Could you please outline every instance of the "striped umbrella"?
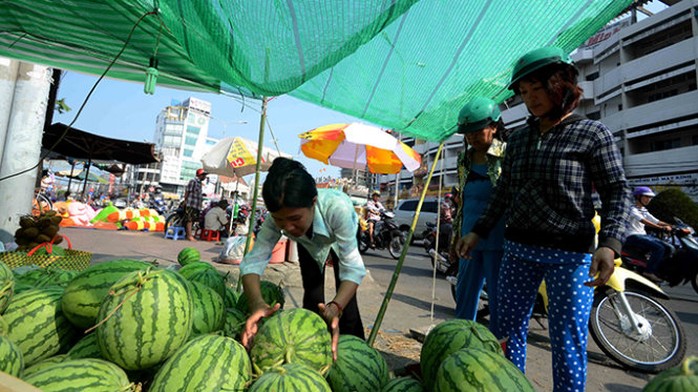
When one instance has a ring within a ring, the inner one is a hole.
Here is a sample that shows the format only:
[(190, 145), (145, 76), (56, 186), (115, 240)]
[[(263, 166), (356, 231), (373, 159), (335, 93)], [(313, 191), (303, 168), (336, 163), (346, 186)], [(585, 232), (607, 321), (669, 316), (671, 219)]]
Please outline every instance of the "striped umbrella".
[(329, 124), (298, 135), (301, 139), (301, 150), (306, 156), (337, 167), (353, 169), (363, 169), (367, 167), (371, 173), (392, 174), (399, 173), (403, 166), (412, 172), (421, 166), (421, 157), (417, 152), (382, 129), (358, 123), (350, 124)]

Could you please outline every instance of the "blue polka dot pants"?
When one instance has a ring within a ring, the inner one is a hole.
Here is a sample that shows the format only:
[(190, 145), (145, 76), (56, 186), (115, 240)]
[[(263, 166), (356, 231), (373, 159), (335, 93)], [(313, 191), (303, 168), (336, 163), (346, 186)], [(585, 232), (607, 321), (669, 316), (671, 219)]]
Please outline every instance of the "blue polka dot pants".
[(591, 255), (533, 246), (506, 241), (499, 280), (499, 322), (503, 335), (508, 337), (506, 355), (519, 369), (525, 373), (527, 336), (530, 318), (539, 287), (544, 278), (547, 289), (548, 299), (549, 332), (551, 341), (554, 391), (584, 391), (586, 382), (588, 322), (593, 298), (593, 289), (582, 285), (590, 279), (588, 275), (591, 262)]
[(464, 319), (475, 320), (477, 312), (480, 294), (485, 280), (487, 283), (487, 291), (489, 298), (489, 307), (490, 311), (489, 326), (490, 331), (498, 338), (502, 337), (498, 327), (498, 313), (499, 307), (497, 303), (498, 296), (497, 293), (500, 267), (503, 251), (499, 250), (487, 250), (481, 251), (475, 250), (471, 252), (471, 259), (460, 259), (459, 266), (456, 289), (456, 318)]

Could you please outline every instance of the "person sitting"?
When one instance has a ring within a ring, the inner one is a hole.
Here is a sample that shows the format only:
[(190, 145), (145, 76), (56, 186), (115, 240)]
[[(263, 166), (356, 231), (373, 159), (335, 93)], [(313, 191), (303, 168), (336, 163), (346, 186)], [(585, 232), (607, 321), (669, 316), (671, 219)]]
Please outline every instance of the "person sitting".
[(648, 211), (646, 207), (655, 195), (651, 188), (645, 186), (635, 187), (633, 194), (635, 202), (631, 209), (626, 227), (626, 237), (624, 245), (650, 254), (646, 270), (643, 275), (654, 282), (658, 282), (662, 280), (656, 274), (664, 257), (667, 246), (663, 241), (658, 238), (648, 235), (645, 228), (649, 227), (663, 231), (672, 231), (671, 225), (656, 218)]
[(212, 231), (219, 231), (221, 234), (221, 236), (227, 236), (228, 231), (227, 228), (229, 223), (228, 216), (226, 210), (228, 207), (228, 202), (226, 199), (222, 199), (212, 208), (206, 213), (204, 220), (204, 229)]
[(368, 225), (370, 244), (371, 248), (375, 248), (374, 233), (374, 229), (377, 223), (381, 221), (381, 217), (380, 212), (386, 209), (379, 200), (380, 196), (380, 192), (375, 191), (372, 193), (371, 200), (367, 201), (366, 208), (366, 217)]

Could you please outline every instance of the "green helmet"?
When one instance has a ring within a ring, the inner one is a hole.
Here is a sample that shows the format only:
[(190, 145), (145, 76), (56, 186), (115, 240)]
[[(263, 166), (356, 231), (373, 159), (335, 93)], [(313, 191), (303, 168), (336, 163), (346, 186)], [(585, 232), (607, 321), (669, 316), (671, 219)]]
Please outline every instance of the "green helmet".
[(491, 123), (499, 121), (501, 117), (501, 113), (499, 107), (496, 102), (491, 99), (484, 97), (475, 97), (464, 106), (459, 113), (458, 120), (458, 128), (457, 133), (464, 134), (481, 130)]
[(560, 48), (550, 46), (552, 47), (544, 47), (536, 49), (525, 54), (516, 63), (512, 75), (511, 81), (508, 86), (508, 89), (513, 89), (514, 85), (527, 75), (545, 66), (552, 64), (565, 64), (572, 65), (573, 62), (569, 55)]

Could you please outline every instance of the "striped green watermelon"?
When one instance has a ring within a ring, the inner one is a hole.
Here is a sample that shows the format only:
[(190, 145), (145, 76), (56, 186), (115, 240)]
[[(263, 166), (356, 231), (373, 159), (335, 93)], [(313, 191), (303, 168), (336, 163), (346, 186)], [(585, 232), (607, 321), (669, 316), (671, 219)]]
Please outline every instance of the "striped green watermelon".
[(22, 378), (25, 378), (32, 374), (51, 366), (54, 364), (62, 362), (68, 358), (67, 354), (60, 354), (45, 359), (40, 361), (29, 367), (26, 367), (23, 372)]
[(306, 309), (297, 308), (289, 310), (278, 311), (261, 326), (256, 334), (250, 354), (255, 371), (260, 374), (270, 367), (277, 366), (284, 363), (295, 363), (304, 364), (325, 375), (332, 362), (331, 341), (331, 335), (325, 322), (318, 314)]
[(103, 358), (97, 342), (97, 334), (94, 332), (84, 336), (68, 351), (67, 355), (69, 359), (96, 358)]
[(227, 308), (225, 311), (224, 324), (222, 329), (224, 336), (230, 337), (236, 340), (244, 328), (247, 319), (245, 314), (237, 309), (231, 308)]
[(484, 326), (472, 320), (452, 319), (441, 323), (435, 326), (427, 335), (423, 344), (420, 355), (420, 363), (424, 384), (427, 390), (433, 390), (432, 387), (435, 381), (437, 369), (443, 360), (450, 354), (462, 348), (475, 348), (488, 350), (501, 355), (502, 351), (501, 346), (493, 334)]
[(145, 262), (127, 259), (118, 259), (90, 266), (74, 278), (66, 288), (62, 300), (62, 309), (68, 319), (79, 328), (86, 329), (96, 324), (96, 318), (102, 301), (107, 295), (111, 286), (124, 276), (134, 271), (143, 270), (153, 265)]
[(198, 335), (220, 330), (223, 325), (224, 319), (224, 306), (222, 297), (209, 287), (198, 282), (190, 282), (189, 290), (193, 304), (193, 320), (192, 331), (194, 335)]
[(296, 392), (331, 392), (332, 390), (327, 382), (319, 372), (305, 365), (292, 363), (288, 363), (281, 366), (271, 368), (255, 381), (248, 390), (248, 392), (262, 392), (273, 391)]
[(0, 262), (0, 314), (2, 314), (7, 307), (12, 298), (14, 293), (15, 279), (13, 274), (9, 267), (5, 263)]
[(226, 287), (224, 278), (212, 265), (205, 262), (193, 262), (183, 267), (179, 270), (179, 273), (190, 281), (198, 282), (208, 286), (211, 288), (223, 298), (225, 295)]
[(188, 289), (188, 284), (183, 277), (174, 272), (160, 269), (149, 268), (142, 271), (136, 271), (127, 275), (112, 286), (110, 293), (103, 301), (97, 318), (102, 323), (97, 329), (97, 341), (103, 357), (128, 370), (138, 370), (150, 368), (166, 359), (187, 341), (191, 331), (193, 308), (192, 302)]
[(44, 288), (29, 290), (16, 295), (6, 310), (3, 316), (8, 326), (8, 336), (22, 351), (26, 367), (46, 358), (68, 349), (77, 336), (77, 332), (61, 311), (61, 297), (64, 289), (53, 286)]
[(0, 314), (0, 336), (6, 336), (9, 328), (6, 321), (4, 319)]
[(149, 392), (194, 391), (243, 391), (252, 378), (251, 364), (245, 348), (232, 338), (209, 334), (199, 336), (188, 342), (173, 354), (157, 372), (150, 387)]
[[(272, 306), (277, 303), (281, 304), (281, 309), (283, 309), (285, 302), (285, 296), (282, 288), (278, 285), (269, 281), (264, 280), (260, 282), (260, 291), (264, 300), (268, 305)], [(246, 314), (250, 314), (248, 299), (244, 292), (240, 296), (236, 305), (236, 308), (242, 311)]]
[(178, 262), (181, 266), (185, 266), (191, 263), (200, 261), (201, 259), (199, 250), (195, 248), (191, 247), (184, 247), (179, 253), (177, 259)]
[(474, 348), (465, 348), (452, 353), (441, 363), (436, 374), (434, 390), (439, 392), (476, 391), (534, 392), (535, 390), (522, 372), (512, 363), (502, 355), (491, 351)]
[(57, 269), (55, 268), (46, 269), (44, 275), (35, 282), (34, 287), (42, 287), (55, 286), (66, 287), (70, 282), (73, 279), (78, 275), (77, 271)]
[(4, 372), (16, 377), (20, 376), (24, 367), (24, 363), (22, 353), (19, 347), (12, 342), (7, 336), (0, 336), (0, 372)]
[(681, 392), (698, 391), (698, 356), (690, 356), (685, 358), (681, 364), (675, 367), (663, 371), (653, 378), (650, 381), (643, 389), (642, 392), (658, 392), (662, 391)]
[(226, 286), (226, 289), (224, 297), (224, 304), (226, 309), (231, 308), (235, 308), (242, 293), (231, 287)]
[(68, 360), (48, 366), (25, 377), (24, 381), (35, 386), (45, 392), (63, 392), (74, 391), (107, 392), (132, 391), (136, 388), (131, 384), (125, 372), (115, 364), (101, 359), (87, 358), (81, 359)]
[(389, 371), (386, 361), (378, 351), (356, 336), (348, 335), (340, 335), (337, 351), (337, 360), (333, 362), (326, 379), (334, 392), (377, 392), (389, 380)]
[(425, 390), (422, 385), (419, 381), (411, 377), (399, 377), (391, 380), (386, 383), (379, 392), (424, 392)]

